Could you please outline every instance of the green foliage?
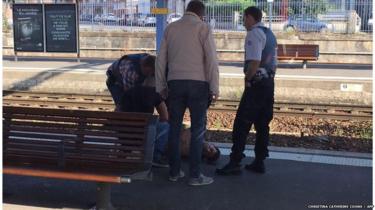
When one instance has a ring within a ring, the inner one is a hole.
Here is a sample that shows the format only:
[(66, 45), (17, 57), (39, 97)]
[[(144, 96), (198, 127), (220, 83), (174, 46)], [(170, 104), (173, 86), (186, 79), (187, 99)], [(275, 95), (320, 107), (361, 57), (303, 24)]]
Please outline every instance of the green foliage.
[(369, 128), (363, 128), (360, 132), (360, 134), (361, 138), (370, 139), (372, 139), (373, 135), (373, 131), (372, 127), (367, 127)]
[(297, 4), (293, 3), (289, 5), (288, 12), (289, 15), (300, 14), (312, 16), (316, 16), (315, 17), (319, 14), (324, 14), (329, 9), (329, 5), (327, 0), (303, 0), (298, 2)]
[(247, 5), (249, 6), (254, 5), (254, 1), (252, 0), (219, 0), (214, 2), (220, 3), (224, 3), (237, 4)]
[(223, 127), (222, 122), (218, 119), (217, 118), (214, 122), (214, 123), (213, 127), (218, 130), (222, 128)]
[(246, 8), (250, 6), (255, 6), (255, 1), (253, 0), (207, 0), (205, 1), (208, 12), (214, 10), (216, 14), (221, 15), (227, 15), (228, 11), (237, 11), (241, 12)]

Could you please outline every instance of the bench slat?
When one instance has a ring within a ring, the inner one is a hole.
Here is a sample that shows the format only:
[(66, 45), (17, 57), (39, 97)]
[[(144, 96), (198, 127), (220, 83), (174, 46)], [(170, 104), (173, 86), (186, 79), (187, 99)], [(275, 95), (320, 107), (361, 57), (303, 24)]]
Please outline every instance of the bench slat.
[(26, 139), (20, 139), (16, 137), (20, 137), (21, 136), (17, 136), (13, 137), (13, 135), (10, 139), (6, 139), (9, 141), (9, 145), (10, 144), (14, 142), (15, 143), (23, 143), (34, 144), (38, 145), (41, 144), (45, 145), (56, 146), (61, 145), (61, 140), (57, 141), (38, 140)]
[[(124, 156), (120, 157), (116, 155), (101, 155), (89, 154), (81, 153), (83, 154), (72, 153), (65, 151), (64, 162), (73, 161), (77, 163), (83, 163), (87, 161), (101, 161), (107, 163), (111, 163), (108, 165), (123, 163), (121, 164), (128, 163), (143, 163), (143, 156)], [(60, 157), (57, 152), (41, 152), (35, 151), (25, 150), (16, 149), (18, 150), (8, 150), (7, 153), (8, 158), (12, 156), (23, 157), (23, 159), (19, 159), (26, 163), (34, 164), (38, 164), (39, 161), (35, 162), (31, 158), (51, 161), (57, 165), (60, 161)]]
[[(91, 172), (89, 174), (98, 175), (105, 173), (113, 175), (122, 174), (133, 174), (137, 172), (149, 171), (151, 166), (153, 143), (155, 136), (155, 125), (158, 119), (151, 114), (92, 111), (15, 107), (3, 106), (3, 141), (4, 166), (22, 168), (47, 170), (54, 172), (65, 172), (60, 178), (67, 179), (67, 174)], [(45, 177), (55, 178), (55, 175), (49, 175)], [(89, 181), (84, 177), (83, 180)]]
[(134, 140), (136, 139), (141, 141), (144, 139), (145, 135), (146, 134), (140, 134), (134, 133), (136, 134), (118, 132), (111, 132), (97, 131), (89, 130), (85, 130), (83, 131), (78, 131), (77, 134), (82, 134), (94, 136), (100, 136), (107, 137), (109, 136), (114, 137), (118, 137), (122, 139), (129, 139)]
[(132, 127), (144, 127), (145, 123), (142, 121), (122, 121), (118, 120), (98, 119), (86, 118), (86, 122), (91, 123), (97, 123), (109, 125), (129, 126)]
[(315, 61), (319, 59), (315, 58), (303, 57), (295, 57), (289, 56), (291, 57), (284, 56), (286, 57), (280, 57), (277, 59), (282, 60), (306, 60)]
[(36, 132), (45, 133), (47, 132), (51, 134), (74, 135), (89, 135), (96, 136), (109, 137), (107, 136), (113, 137), (117, 137), (123, 139), (128, 139), (133, 140), (137, 139), (142, 141), (145, 135), (146, 134), (130, 134), (119, 132), (110, 132), (98, 131), (88, 130), (80, 131), (77, 129), (66, 129), (58, 127), (54, 128), (55, 127), (34, 127), (26, 126), (10, 125), (10, 130), (14, 131), (27, 132)]
[[(75, 142), (77, 140), (77, 136), (73, 134), (68, 134), (64, 135), (60, 134), (59, 135), (48, 133), (33, 132), (15, 131), (11, 130), (9, 136), (11, 137), (12, 141), (19, 140), (23, 139), (21, 138), (27, 139), (33, 143), (37, 143), (41, 141), (46, 142), (55, 142), (57, 143), (61, 141), (71, 141)], [(39, 140), (34, 140), (34, 138), (37, 139)]]
[(74, 124), (70, 123), (53, 122), (42, 122), (22, 121), (18, 121), (12, 120), (11, 124), (13, 125), (11, 126), (27, 126), (40, 127), (55, 128), (60, 128), (74, 129), (77, 127), (78, 123)]
[[(79, 135), (80, 135), (87, 130), (80, 131), (80, 132), (75, 129), (62, 129), (56, 128), (48, 129), (47, 132), (43, 132), (44, 128), (28, 126), (14, 126), (7, 132), (9, 132), (8, 136), (16, 137), (35, 138), (48, 139), (63, 140), (67, 140), (76, 141)], [(130, 142), (134, 141), (135, 142), (142, 142), (142, 140), (130, 140), (135, 137), (139, 137), (144, 134), (128, 132), (116, 132), (108, 130), (100, 131), (98, 129), (94, 130), (88, 130), (93, 134), (105, 134), (103, 135), (82, 135), (86, 141), (104, 141), (102, 142), (111, 141), (122, 141), (126, 142), (126, 141)], [(129, 140), (126, 139), (129, 138)]]
[[(41, 128), (39, 127), (44, 128), (44, 127), (49, 128), (55, 128), (62, 129), (60, 128), (73, 129), (77, 129), (77, 127), (78, 123), (74, 124), (70, 123), (61, 123), (53, 122), (55, 123), (45, 122), (25, 121), (18, 121), (12, 120), (14, 121), (11, 121), (12, 126), (24, 126), (29, 127), (31, 126)], [(85, 124), (83, 123), (81, 128), (84, 129), (89, 130), (87, 129), (96, 130), (98, 129), (103, 130), (107, 130), (113, 132), (117, 131), (123, 133), (135, 134), (139, 134), (144, 135), (144, 128), (132, 127), (121, 127), (115, 126), (97, 125), (93, 125)], [(6, 123), (9, 124), (9, 122)]]
[(15, 114), (3, 113), (3, 117), (11, 116), (13, 120), (14, 119), (25, 120), (31, 121), (30, 120), (44, 121), (55, 122), (67, 122), (76, 123), (81, 122), (94, 123), (115, 126), (128, 126), (133, 128), (141, 127), (141, 129), (145, 125), (144, 121), (135, 120), (131, 121), (130, 120), (126, 121), (122, 120), (97, 119), (92, 118), (80, 119), (77, 117), (52, 116), (37, 115)]
[[(83, 143), (76, 138), (69, 136), (59, 136), (58, 138), (49, 134), (24, 134), (20, 133), (16, 135), (10, 135), (10, 140), (8, 137), (3, 139), (12, 142), (17, 142), (35, 144), (61, 145), (61, 141), (64, 141), (64, 144), (72, 144), (74, 145), (78, 143)], [(95, 138), (86, 136), (83, 142), (87, 144), (101, 143), (103, 144), (97, 144), (104, 147), (112, 147), (108, 144), (115, 145), (113, 148), (117, 148), (122, 149), (125, 145), (132, 146), (143, 146), (143, 140), (126, 140), (115, 138)]]
[(145, 129), (144, 128), (143, 126), (142, 128), (136, 127), (131, 127), (125, 126), (119, 127), (119, 126), (103, 125), (96, 125), (86, 124), (85, 128), (88, 129), (98, 129), (98, 128), (102, 130), (118, 131), (124, 133), (133, 133), (144, 134)]
[[(72, 145), (68, 146), (64, 145), (64, 153), (70, 153), (90, 155), (91, 154), (104, 156), (111, 155), (115, 155), (121, 157), (143, 157), (143, 148), (134, 149), (135, 147), (130, 148), (125, 146), (123, 149), (118, 149), (118, 147), (113, 147), (117, 149), (117, 150), (106, 148), (100, 147), (98, 146), (94, 147), (87, 145), (83, 145), (82, 147), (78, 148)], [(19, 150), (21, 153), (26, 151), (31, 153), (35, 151), (35, 154), (38, 154), (41, 150), (47, 154), (48, 151), (52, 154), (59, 154), (61, 147), (57, 145), (39, 145), (23, 143), (9, 143), (6, 152), (14, 153)], [(138, 151), (141, 153), (130, 153), (125, 151)]]
[(29, 108), (21, 107), (24, 109), (20, 109), (20, 107), (3, 106), (3, 112), (11, 114), (14, 113), (20, 114), (35, 115), (39, 116), (44, 115), (58, 117), (75, 117), (79, 116), (81, 118), (105, 119), (109, 118), (124, 121), (137, 121), (146, 123), (152, 119), (152, 115), (143, 113), (137, 113), (115, 112), (89, 111), (78, 110), (74, 110), (52, 109), (42, 108), (44, 113), (40, 113), (40, 108)]
[(78, 155), (75, 153), (71, 153), (67, 152), (66, 154), (66, 158), (69, 159), (75, 159), (78, 161), (92, 160), (99, 161), (111, 162), (115, 163), (128, 162), (126, 163), (133, 162), (137, 162), (141, 163), (143, 159), (140, 157), (133, 157), (133, 156), (126, 158), (119, 158), (115, 156), (110, 158), (97, 155), (88, 155), (84, 154)]
[(13, 115), (8, 114), (4, 115), (7, 116), (12, 117), (12, 119), (26, 120), (30, 121), (31, 120), (35, 120), (55, 122), (71, 122), (69, 123), (79, 122), (79, 118), (70, 117), (54, 116), (35, 115), (16, 114), (11, 114)]
[(46, 166), (46, 165), (50, 166), (54, 166), (58, 165), (59, 161), (57, 157), (31, 154), (7, 153), (7, 154), (4, 158), (4, 164), (11, 165), (15, 165), (11, 163), (14, 163), (32, 166)]
[(58, 155), (57, 151), (49, 151), (45, 150), (41, 151), (29, 150), (30, 149), (13, 148), (7, 148), (7, 150), (5, 152), (6, 155), (11, 154), (16, 154), (31, 155), (47, 157), (58, 157)]
[(145, 126), (145, 122), (143, 121), (133, 120), (135, 121), (123, 121), (117, 120), (99, 119), (87, 118), (86, 117), (85, 122), (90, 123), (102, 124), (106, 125), (117, 126), (123, 126), (136, 127), (134, 128), (139, 127), (141, 128)]

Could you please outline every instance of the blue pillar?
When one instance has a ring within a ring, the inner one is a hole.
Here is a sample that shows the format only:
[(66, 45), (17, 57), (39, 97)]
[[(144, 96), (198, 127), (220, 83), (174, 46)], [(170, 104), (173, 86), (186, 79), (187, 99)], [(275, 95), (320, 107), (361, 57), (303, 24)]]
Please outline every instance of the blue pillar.
[[(165, 14), (161, 15), (156, 15), (156, 49), (158, 53), (160, 48), (160, 47), (163, 36), (164, 30), (166, 26), (166, 19), (167, 15)], [(167, 0), (157, 0), (157, 8), (166, 8), (168, 4), (167, 5)]]

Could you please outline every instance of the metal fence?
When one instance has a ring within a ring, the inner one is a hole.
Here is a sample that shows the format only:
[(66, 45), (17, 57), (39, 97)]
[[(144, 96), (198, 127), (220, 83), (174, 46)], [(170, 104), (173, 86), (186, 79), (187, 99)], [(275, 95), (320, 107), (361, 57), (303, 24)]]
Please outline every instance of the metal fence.
[(233, 3), (229, 4), (224, 2), (210, 0), (206, 2), (207, 8), (207, 20), (217, 31), (225, 30), (234, 31), (245, 30), (243, 26), (242, 15), (244, 9), (249, 6), (257, 6), (263, 11), (263, 21), (266, 26), (270, 26), (275, 31), (317, 32), (347, 33), (372, 32), (372, 0), (294, 0), (296, 1), (286, 0), (274, 1), (274, 3), (268, 3), (264, 1), (246, 1), (246, 3)]
[[(206, 0), (206, 15), (205, 20), (216, 31), (244, 31), (242, 14), (244, 9), (249, 6), (258, 6), (263, 12), (263, 21), (266, 26), (270, 26), (275, 31), (279, 31), (339, 33), (355, 33), (364, 32), (368, 33), (372, 32), (373, 17), (372, 10), (373, 4), (372, 0), (276, 0), (271, 4), (264, 0)], [(155, 31), (156, 19), (155, 15), (150, 14), (151, 8), (156, 6), (156, 0), (80, 0), (79, 11), (79, 18), (81, 30), (111, 30), (134, 31)], [(169, 13), (166, 23), (170, 23), (181, 18), (185, 9), (185, 1), (181, 0), (168, 0)], [(59, 2), (62, 0), (52, 0), (51, 1)]]
[(79, 8), (80, 18), (79, 16), (80, 24), (81, 28), (88, 29), (98, 30), (105, 29), (111, 29), (129, 31), (151, 31), (155, 30), (156, 22), (156, 16), (150, 13), (151, 8), (157, 6), (153, 3), (142, 1), (128, 0), (126, 1), (117, 1), (113, 2), (109, 1), (98, 3), (86, 1), (80, 3)]

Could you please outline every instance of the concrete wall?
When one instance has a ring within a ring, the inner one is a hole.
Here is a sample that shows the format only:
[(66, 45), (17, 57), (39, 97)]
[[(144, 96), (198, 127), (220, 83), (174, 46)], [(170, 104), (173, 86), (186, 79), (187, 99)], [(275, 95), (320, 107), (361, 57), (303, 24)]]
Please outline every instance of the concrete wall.
[[(298, 35), (281, 33), (277, 35), (279, 44), (318, 44), (320, 47), (320, 56), (318, 62), (327, 63), (359, 63), (372, 64), (372, 36), (367, 34), (343, 35), (306, 34)], [(81, 57), (116, 58), (125, 53), (139, 52), (141, 51), (154, 52), (155, 46), (155, 33), (151, 32), (140, 32), (136, 33), (122, 32), (88, 32), (82, 31), (80, 35)], [(223, 32), (221, 33), (215, 33), (215, 39), (218, 51), (219, 60), (230, 61), (242, 61), (243, 57), (243, 49), (245, 32)], [(13, 55), (13, 39), (11, 33), (3, 33), (3, 55)], [(19, 53), (20, 55), (49, 56), (74, 56), (74, 54), (47, 54), (25, 53)]]

